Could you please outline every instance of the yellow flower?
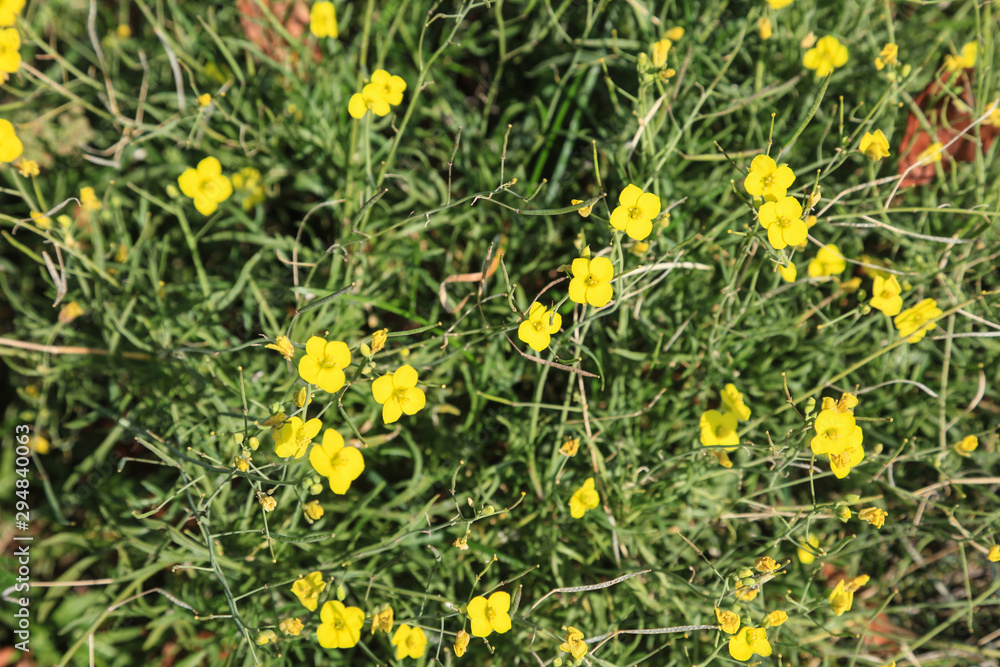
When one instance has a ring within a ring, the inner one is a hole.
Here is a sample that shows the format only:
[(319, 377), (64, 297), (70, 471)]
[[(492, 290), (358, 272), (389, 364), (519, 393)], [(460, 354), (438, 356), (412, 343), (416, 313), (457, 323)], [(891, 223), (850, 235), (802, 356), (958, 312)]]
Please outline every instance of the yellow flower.
[(43, 436), (36, 434), (29, 439), (28, 446), (31, 451), (44, 455), (50, 451), (50, 441)]
[(465, 653), (471, 638), (469, 634), (464, 629), (458, 632), (453, 648), (456, 657), (462, 657)]
[[(593, 206), (587, 206), (577, 209), (577, 212), (581, 217), (586, 218), (590, 216), (592, 212)], [(571, 201), (571, 205), (576, 206), (580, 204), (584, 203), (585, 200), (573, 199)]]
[(4, 73), (10, 74), (16, 72), (20, 66), (21, 62), (21, 57), (19, 51), (21, 45), (21, 41), (17, 30), (13, 28), (9, 28), (0, 30), (0, 78), (4, 77)]
[(26, 178), (40, 175), (40, 169), (36, 161), (22, 159), (18, 162), (17, 167), (18, 170), (21, 175)]
[(765, 628), (755, 628), (745, 627), (729, 639), (729, 653), (735, 660), (747, 661), (755, 654), (767, 657), (771, 655), (772, 649), (767, 639)]
[(762, 40), (767, 40), (771, 38), (773, 34), (773, 26), (771, 20), (766, 17), (760, 17), (757, 21), (756, 25), (758, 30), (759, 35)]
[(875, 60), (875, 66), (877, 70), (881, 70), (888, 66), (899, 64), (898, 57), (898, 46), (893, 43), (887, 43), (883, 48), (879, 55)]
[(978, 44), (975, 42), (968, 42), (961, 48), (961, 55), (945, 55), (945, 67), (948, 71), (953, 73), (961, 70), (965, 68), (970, 68), (974, 67), (977, 59), (978, 51)]
[(310, 524), (311, 523), (323, 517), (325, 513), (324, 509), (317, 500), (313, 500), (303, 505), (303, 512)]
[(761, 196), (772, 201), (783, 198), (787, 195), (787, 190), (793, 183), (795, 179), (794, 174), (787, 164), (777, 165), (773, 159), (765, 155), (758, 155), (752, 161), (749, 173), (744, 180), (744, 186), (748, 193), (754, 196)]
[(823, 78), (829, 75), (835, 68), (844, 66), (848, 59), (848, 49), (832, 36), (826, 36), (819, 39), (815, 47), (807, 51), (803, 59), (803, 65), (808, 69), (815, 70), (817, 78)]
[(840, 616), (844, 613), (850, 610), (853, 603), (853, 592), (845, 590), (845, 583), (842, 579), (831, 593), (828, 599), (830, 605), (836, 616)]
[(652, 45), (652, 66), (657, 69), (664, 67), (666, 63), (668, 54), (673, 44), (672, 40), (668, 38), (664, 38), (653, 44)]
[(725, 385), (724, 389), (720, 393), (721, 400), (727, 411), (736, 414), (739, 421), (745, 421), (750, 418), (751, 412), (744, 402), (743, 398), (743, 394), (738, 391), (734, 384), (730, 383)]
[(391, 632), (394, 621), (394, 612), (391, 606), (388, 606), (382, 611), (375, 614), (372, 620), (372, 627), (371, 632), (373, 636), (376, 631), (383, 631), (387, 633)]
[(60, 323), (67, 324), (73, 321), (85, 313), (84, 310), (77, 301), (72, 301), (61, 308), (57, 318)]
[(927, 298), (912, 308), (903, 311), (894, 318), (894, 324), (902, 338), (912, 337), (907, 342), (915, 344), (921, 340), (925, 334), (936, 326), (931, 320), (942, 315), (942, 311), (937, 306), (937, 302), (933, 299)]
[(274, 344), (269, 343), (265, 345), (266, 348), (274, 350), (280, 353), (287, 360), (291, 360), (294, 355), (294, 349), (291, 342), (287, 336), (278, 335)]
[(273, 414), (266, 420), (259, 425), (265, 428), (276, 428), (287, 420), (287, 415), (283, 412), (280, 411)]
[(243, 456), (239, 456), (235, 458), (234, 465), (240, 472), (245, 472), (249, 469), (249, 465), (250, 461), (247, 457)]
[(733, 451), (739, 444), (739, 437), (737, 433), (738, 419), (737, 413), (729, 412), (723, 414), (716, 410), (709, 410), (702, 413), (700, 420), (701, 435), (700, 440), (703, 446), (709, 447), (720, 446), (727, 446), (726, 451)]
[(875, 133), (866, 132), (862, 138), (859, 145), (859, 151), (863, 153), (872, 161), (878, 161), (890, 155), (889, 148), (889, 142), (881, 129), (876, 129)]
[(212, 103), (212, 98), (209, 93), (205, 93), (198, 96), (197, 99), (198, 105), (203, 108), (208, 106)]
[(790, 245), (797, 246), (806, 240), (808, 232), (805, 222), (801, 218), (803, 208), (796, 198), (786, 196), (775, 202), (765, 202), (761, 207), (758, 214), (760, 224), (767, 230), (769, 243), (776, 249), (782, 249)]
[(513, 626), (509, 615), (510, 597), (508, 593), (500, 591), (492, 594), (488, 600), (482, 596), (477, 596), (470, 601), (467, 608), (467, 613), (471, 623), (472, 635), (478, 637), (486, 637), (495, 631), (500, 634), (508, 632)]
[(794, 0), (767, 0), (768, 5), (773, 9), (781, 9), (791, 4)]
[(861, 587), (867, 584), (870, 580), (870, 575), (861, 575), (844, 581), (844, 587), (847, 592), (852, 593), (856, 591)]
[(674, 26), (666, 31), (664, 34), (664, 37), (673, 41), (676, 42), (683, 38), (686, 31), (683, 27), (678, 26)]
[(554, 310), (548, 310), (540, 303), (536, 301), (531, 305), (527, 319), (521, 322), (518, 329), (518, 338), (538, 353), (549, 347), (551, 335), (557, 333), (561, 328), (561, 316)]
[(16, 135), (13, 125), (8, 121), (4, 119), (0, 119), (0, 163), (12, 162), (22, 155), (23, 149), (23, 144)]
[(354, 647), (360, 639), (360, 630), (364, 623), (364, 613), (359, 607), (345, 607), (339, 600), (326, 601), (321, 611), (321, 619), (322, 623), (317, 630), (317, 637), (321, 646), (325, 648), (336, 648), (341, 649)]
[(899, 314), (902, 304), (901, 287), (895, 275), (891, 275), (887, 280), (879, 276), (875, 276), (870, 304), (872, 307), (879, 310), (887, 316), (893, 317)]
[(755, 560), (754, 569), (761, 573), (770, 573), (780, 568), (780, 566), (774, 559), (769, 556), (763, 556)]
[(786, 282), (793, 283), (797, 277), (797, 268), (794, 262), (789, 262), (788, 268), (779, 264), (777, 267), (782, 279)]
[(393, 106), (401, 104), (404, 90), (405, 92), (407, 85), (404, 79), (396, 75), (390, 75), (386, 70), (380, 69), (372, 73), (371, 83), (386, 101)]
[(277, 431), (274, 436), (276, 443), (275, 451), (278, 457), (285, 458), (292, 456), (297, 460), (303, 457), (312, 441), (318, 434), (322, 428), (321, 419), (313, 418), (304, 423), (300, 417), (293, 416), (282, 426)]
[(375, 84), (369, 83), (363, 87), (361, 93), (356, 93), (349, 99), (348, 111), (351, 116), (356, 119), (362, 119), (370, 109), (376, 115), (381, 117), (387, 115), (390, 111), (390, 107), (389, 102), (385, 99), (383, 94)]
[(320, 1), (313, 4), (310, 11), (310, 32), (315, 36), (319, 38), (337, 38), (339, 34), (335, 8), (332, 2), (326, 1)]
[(572, 496), (569, 503), (572, 517), (577, 519), (582, 518), (587, 511), (594, 509), (599, 505), (599, 495), (595, 488), (595, 483), (592, 477), (586, 480), (583, 485), (576, 490)]
[(248, 211), (258, 204), (263, 203), (266, 198), (266, 192), (263, 185), (260, 171), (252, 167), (244, 167), (240, 171), (233, 175), (232, 180), (233, 187), (242, 194), (242, 198), (241, 205), (244, 210)]
[(295, 581), (292, 587), (292, 591), (303, 605), (310, 611), (315, 611), (318, 605), (318, 598), (327, 585), (320, 571), (313, 571), (305, 577)]
[(215, 212), (219, 204), (229, 198), (233, 192), (231, 183), (228, 177), (222, 174), (222, 168), (219, 160), (214, 157), (207, 157), (200, 161), (196, 168), (189, 168), (177, 179), (181, 191), (184, 195), (193, 199), (195, 207), (199, 212), (206, 216)]
[(51, 219), (43, 215), (39, 212), (35, 211), (30, 211), (30, 217), (40, 229), (47, 230), (52, 227), (52, 223)]
[(780, 610), (776, 610), (767, 614), (762, 624), (765, 628), (776, 627), (780, 626), (788, 620), (788, 617), (786, 612)]
[(567, 631), (565, 642), (559, 646), (560, 650), (571, 654), (578, 661), (584, 657), (588, 651), (588, 646), (583, 640), (585, 635), (579, 630), (572, 626), (567, 627), (563, 625), (563, 629)]
[(853, 415), (853, 409), (857, 406), (859, 401), (856, 396), (848, 392), (844, 392), (840, 399), (836, 401), (830, 397), (824, 397), (822, 403), (822, 411), (828, 410), (839, 413), (844, 413)]
[(858, 515), (860, 519), (865, 521), (879, 529), (883, 526), (888, 513), (880, 508), (876, 507), (869, 507), (871, 508), (862, 509)]
[(846, 268), (846, 262), (837, 245), (829, 244), (822, 247), (817, 254), (816, 258), (811, 261), (808, 266), (808, 272), (809, 276), (814, 278), (819, 277), (837, 275), (843, 273)]
[(309, 459), (313, 468), (319, 475), (327, 477), (332, 491), (336, 494), (341, 495), (346, 494), (353, 480), (357, 479), (364, 470), (364, 460), (361, 451), (355, 447), (345, 447), (344, 439), (339, 432), (333, 429), (326, 429), (321, 446), (312, 448), (309, 454)]
[(978, 438), (974, 435), (969, 435), (962, 439), (960, 442), (955, 445), (955, 451), (961, 456), (969, 456), (978, 448)]
[(393, 373), (388, 373), (374, 380), (372, 384), (372, 390), (374, 398), (377, 402), (383, 405), (382, 416), (385, 424), (395, 423), (402, 414), (413, 415), (424, 407), (426, 399), (424, 391), (416, 387), (418, 380), (418, 373), (411, 365), (403, 365)]
[(944, 147), (942, 142), (933, 142), (917, 156), (917, 162), (922, 162), (926, 160), (928, 164), (942, 161), (943, 157), (943, 149)]
[(561, 446), (560, 449), (560, 453), (568, 457), (572, 457), (577, 454), (579, 447), (579, 438), (567, 438)]
[(385, 348), (388, 336), (388, 329), (386, 328), (375, 331), (372, 336), (371, 350), (372, 356)]
[(317, 385), (323, 390), (329, 393), (334, 393), (341, 389), (347, 380), (344, 371), (351, 363), (351, 353), (346, 343), (339, 341), (329, 341), (317, 336), (311, 336), (307, 342), (306, 347), (306, 355), (299, 360), (298, 371), (301, 378), (308, 383)]
[(0, 27), (14, 26), (17, 17), (23, 9), (26, 3), (25, 0), (0, 0)]
[(611, 214), (610, 223), (615, 229), (626, 232), (629, 237), (639, 242), (648, 237), (652, 229), (652, 220), (660, 214), (661, 204), (659, 197), (652, 193), (645, 193), (637, 186), (630, 184), (620, 193), (619, 204)]
[(715, 611), (716, 617), (721, 630), (726, 633), (731, 635), (737, 633), (739, 629), (741, 620), (739, 615), (732, 611), (728, 610), (724, 612), (716, 606)]
[[(809, 565), (815, 561), (816, 555), (813, 553), (801, 547), (797, 548), (797, 555), (801, 563), (805, 565)], [(819, 539), (812, 535), (807, 535), (806, 542), (809, 545), (815, 548), (819, 548)]]
[(266, 645), (267, 643), (272, 642), (277, 643), (277, 636), (273, 630), (268, 629), (260, 632), (255, 639), (255, 643), (260, 646)]
[(573, 276), (569, 286), (569, 298), (576, 303), (589, 305), (600, 308), (610, 302), (613, 296), (613, 288), (610, 283), (615, 274), (611, 261), (605, 257), (600, 257), (589, 259), (581, 257), (574, 260), (571, 268)]
[(718, 464), (727, 469), (732, 468), (733, 464), (726, 450), (720, 449), (713, 449), (708, 452), (717, 460)]
[(992, 562), (1000, 562), (1000, 545), (993, 545), (990, 549), (987, 556), (988, 560)]
[(301, 408), (312, 402), (312, 400), (306, 387), (301, 387), (293, 397), (293, 402), (297, 408)]
[(810, 446), (815, 455), (834, 455), (843, 453), (847, 448), (856, 445), (861, 445), (863, 438), (863, 430), (857, 426), (853, 414), (838, 412), (834, 410), (822, 410), (813, 424), (817, 434), (811, 441)]
[(273, 511), (276, 507), (277, 503), (273, 496), (266, 494), (258, 492), (257, 496), (260, 504), (265, 512), (269, 512)]
[(759, 588), (756, 586), (739, 586), (734, 591), (737, 600), (745, 602), (751, 602), (759, 595)]
[(396, 659), (401, 660), (406, 657), (419, 658), (423, 656), (425, 652), (427, 643), (427, 639), (423, 630), (418, 627), (412, 628), (405, 624), (401, 624), (391, 639), (391, 644), (396, 646)]
[(279, 622), (279, 630), (286, 635), (295, 636), (299, 636), (304, 626), (301, 620), (296, 617), (284, 619)]
[[(828, 455), (831, 465), (831, 470), (838, 479), (842, 479), (848, 475), (853, 467), (857, 466), (863, 461), (865, 453), (863, 448), (859, 442), (851, 442), (843, 451), (838, 454), (832, 453)], [(859, 426), (856, 430), (859, 432), (862, 430)]]
[(79, 196), (82, 209), (89, 212), (93, 211), (97, 211), (102, 208), (102, 204), (100, 200), (97, 196), (93, 187), (85, 187), (80, 190), (80, 196)]
[(119, 24), (116, 28), (116, 35), (121, 39), (128, 39), (132, 34), (131, 27), (127, 24)]

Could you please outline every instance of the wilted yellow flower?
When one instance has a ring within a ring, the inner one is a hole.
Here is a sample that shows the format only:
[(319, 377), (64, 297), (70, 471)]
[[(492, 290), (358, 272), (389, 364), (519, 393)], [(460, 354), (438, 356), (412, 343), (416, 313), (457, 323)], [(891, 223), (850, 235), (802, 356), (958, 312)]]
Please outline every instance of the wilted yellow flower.
[(853, 592), (849, 592), (845, 590), (844, 582), (842, 579), (828, 597), (828, 601), (836, 616), (840, 616), (844, 613), (850, 610), (853, 603)]
[(278, 335), (274, 344), (270, 343), (266, 344), (265, 347), (279, 352), (287, 360), (291, 360), (294, 355), (294, 348), (289, 338), (283, 335)]
[(776, 610), (767, 614), (762, 624), (765, 628), (776, 627), (781, 625), (787, 621), (788, 617), (786, 612), (780, 610)]
[(255, 643), (260, 646), (270, 643), (277, 643), (277, 634), (272, 630), (268, 629), (260, 632), (255, 639)]
[(279, 623), (279, 630), (287, 635), (294, 636), (299, 636), (304, 626), (301, 620), (296, 617), (281, 620)]
[(63, 324), (67, 324), (81, 316), (85, 312), (78, 302), (72, 301), (62, 307), (58, 315), (58, 321)]
[[(589, 217), (592, 212), (593, 206), (587, 206), (577, 209), (577, 213), (582, 217), (585, 218)], [(584, 203), (585, 200), (575, 199), (571, 199), (571, 205), (576, 206), (580, 204)]]
[(20, 174), (25, 178), (30, 177), (37, 176), (41, 173), (38, 164), (34, 161), (21, 159), (16, 166)]
[(753, 586), (741, 585), (734, 590), (734, 593), (737, 600), (745, 602), (753, 601), (759, 595), (759, 587)]
[(890, 155), (888, 140), (880, 128), (873, 133), (866, 131), (859, 144), (859, 151), (866, 155), (872, 161), (878, 161)]
[(563, 625), (563, 629), (567, 631), (565, 642), (558, 647), (563, 651), (572, 654), (575, 660), (580, 660), (585, 656), (588, 651), (588, 646), (583, 640), (584, 634), (576, 628), (571, 626), (567, 627)]
[(883, 48), (879, 55), (875, 60), (875, 66), (877, 70), (881, 70), (888, 66), (894, 65), (899, 63), (898, 58), (898, 46), (893, 43), (887, 43)]
[(978, 448), (978, 438), (974, 435), (969, 435), (962, 439), (960, 442), (955, 445), (955, 452), (962, 456), (968, 456)]
[(265, 512), (270, 512), (275, 509), (277, 504), (275, 499), (270, 495), (263, 493), (258, 492), (257, 496), (260, 504), (263, 508)]
[(843, 273), (846, 268), (846, 261), (836, 245), (832, 244), (828, 244), (820, 248), (815, 259), (810, 262), (808, 266), (808, 273), (811, 278), (836, 275)]
[(721, 630), (726, 633), (731, 635), (736, 633), (739, 629), (741, 620), (739, 615), (730, 610), (724, 612), (720, 609), (716, 607), (714, 611)]
[(587, 511), (594, 509), (599, 505), (599, 495), (595, 488), (594, 478), (587, 479), (583, 485), (576, 490), (570, 500), (570, 504), (571, 516), (577, 519), (582, 518)]
[(249, 468), (249, 460), (244, 456), (239, 456), (235, 458), (234, 465), (238, 470), (242, 472), (246, 472)]
[(579, 438), (567, 438), (560, 448), (560, 453), (568, 457), (572, 457), (577, 454), (579, 447)]
[(453, 647), (456, 657), (462, 657), (465, 653), (471, 638), (469, 634), (464, 630), (460, 630), (456, 636), (456, 640)]
[(888, 513), (880, 508), (876, 507), (861, 509), (858, 515), (860, 519), (865, 521), (879, 529), (883, 526)]
[(391, 632), (394, 621), (394, 612), (391, 606), (387, 606), (384, 610), (375, 614), (372, 620), (372, 626), (371, 633), (374, 635), (376, 631), (383, 631), (387, 633)]
[(303, 505), (303, 511), (307, 519), (311, 523), (314, 521), (318, 520), (324, 516), (325, 511), (324, 509), (317, 500), (313, 500)]
[(373, 355), (384, 349), (387, 341), (388, 333), (388, 329), (386, 328), (375, 331), (372, 336), (372, 343), (370, 348)]
[(212, 97), (209, 93), (205, 93), (198, 96), (197, 99), (198, 105), (203, 108), (209, 106), (212, 101)]
[(755, 560), (754, 569), (761, 573), (770, 573), (780, 568), (780, 566), (774, 559), (769, 556), (763, 556)]
[(926, 160), (929, 163), (941, 162), (943, 158), (943, 150), (944, 146), (942, 142), (935, 142), (931, 144), (918, 155), (917, 162), (922, 162)]
[(296, 393), (293, 398), (293, 403), (299, 408), (304, 407), (307, 403), (311, 403), (312, 400), (306, 387), (301, 387)]

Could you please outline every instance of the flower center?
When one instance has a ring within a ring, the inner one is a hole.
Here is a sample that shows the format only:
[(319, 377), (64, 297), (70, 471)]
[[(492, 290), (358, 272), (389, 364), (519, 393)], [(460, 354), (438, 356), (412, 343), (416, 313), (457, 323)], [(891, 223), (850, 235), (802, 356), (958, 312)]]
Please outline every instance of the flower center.
[(630, 207), (627, 212), (630, 219), (634, 220), (641, 219), (642, 215), (641, 210), (637, 207)]
[(337, 616), (333, 621), (333, 627), (335, 631), (342, 631), (346, 629), (346, 625), (341, 617)]
[(201, 182), (199, 190), (206, 196), (214, 198), (217, 193), (218, 189), (216, 183), (211, 179), (205, 179)]
[(491, 606), (487, 605), (485, 611), (485, 615), (488, 621), (492, 622), (496, 615), (495, 610)]
[(831, 456), (831, 463), (836, 466), (841, 468), (846, 467), (849, 465), (850, 458), (847, 452), (843, 452), (843, 453)]
[(727, 436), (730, 432), (730, 430), (724, 426), (720, 425), (716, 431), (717, 437), (721, 439)]
[(327, 369), (336, 368), (340, 367), (334, 357), (328, 355), (324, 355), (320, 361), (318, 365), (322, 368)]
[(830, 440), (835, 441), (839, 440), (839, 431), (836, 429), (829, 429), (823, 433), (823, 437), (824, 437)]
[(791, 219), (781, 216), (783, 217), (778, 217), (777, 222), (778, 226), (783, 229), (787, 227), (792, 223)]
[(585, 280), (585, 284), (589, 287), (593, 287), (599, 284), (600, 281), (594, 276), (591, 273)]
[(395, 401), (401, 405), (407, 402), (407, 389), (401, 388), (397, 388), (392, 392), (391, 400)]
[(543, 332), (545, 327), (544, 323), (540, 320), (539, 321), (535, 321), (533, 324), (534, 329), (538, 332)]
[(768, 189), (773, 186), (774, 180), (773, 174), (770, 174), (762, 178), (762, 184), (764, 189)]

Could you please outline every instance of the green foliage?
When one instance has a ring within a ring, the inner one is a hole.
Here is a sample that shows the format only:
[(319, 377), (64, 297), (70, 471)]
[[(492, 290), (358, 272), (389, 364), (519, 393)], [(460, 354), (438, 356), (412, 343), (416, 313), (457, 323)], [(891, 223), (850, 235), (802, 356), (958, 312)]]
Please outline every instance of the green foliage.
[[(895, 190), (907, 120), (926, 130), (943, 123), (931, 109), (945, 96), (977, 120), (994, 108), (996, 19), (991, 3), (796, 2), (778, 11), (763, 0), (560, 0), (337, 3), (340, 37), (317, 40), (300, 19), (274, 15), (268, 3), (120, 2), (94, 7), (77, 1), (30, 3), (18, 23), (24, 65), (4, 86), (0, 117), (10, 120), (42, 174), (30, 178), (0, 164), (2, 356), (11, 373), (3, 433), (27, 423), (52, 449), (31, 455), (31, 581), (56, 584), (31, 588), (31, 647), (37, 664), (88, 664), (88, 645), (95, 664), (385, 664), (396, 657), (388, 636), (369, 633), (371, 616), (389, 602), (399, 623), (422, 627), (429, 641), (424, 664), (567, 664), (563, 625), (581, 629), (589, 646), (585, 665), (734, 665), (713, 608), (737, 609), (747, 627), (780, 608), (790, 620), (768, 632), (776, 663), (791, 665), (986, 664), (996, 660), (997, 567), (985, 554), (997, 541), (998, 283), (1000, 176), (989, 118), (966, 131), (981, 147), (969, 160), (938, 164), (930, 183)], [(335, 495), (304, 459), (279, 460), (266, 420), (277, 410), (322, 421), (364, 452), (365, 470), (344, 496)], [(753, 156), (765, 152), (796, 171), (792, 194), (818, 219), (805, 250), (771, 248), (743, 182)], [(842, 481), (808, 447), (822, 399), (856, 392), (866, 460)], [(293, 581), (318, 569), (328, 582), (319, 602), (338, 599), (367, 613), (358, 646), (324, 650), (315, 639), (321, 612), (308, 612), (290, 591)], [(345, 389), (296, 408), (297, 362), (313, 334), (349, 344), (353, 361)], [(889, 318), (867, 305), (878, 266), (898, 273), (905, 309), (932, 297), (945, 314), (921, 342), (905, 343)], [(700, 443), (700, 417), (733, 382), (752, 411), (727, 469)], [(197, 212), (176, 179), (211, 155), (229, 177), (255, 168), (264, 193), (241, 186), (208, 217)], [(588, 247), (616, 263), (615, 300), (600, 310), (567, 302), (568, 266)], [(462, 659), (451, 651), (471, 597), (509, 591), (513, 629), (472, 643)], [(404, 364), (417, 368), (428, 405), (386, 426), (369, 381)], [(630, 183), (659, 196), (664, 209), (644, 247), (607, 224), (622, 189)], [(385, 117), (350, 118), (347, 103), (379, 68), (406, 80), (404, 100)], [(559, 307), (564, 324), (547, 351), (535, 354), (517, 339), (517, 326), (534, 300)], [(921, 106), (918, 95), (939, 73), (943, 56), (972, 41), (980, 46), (966, 94), (955, 84)], [(802, 68), (803, 40), (833, 34), (850, 49), (849, 61), (825, 80)], [(735, 599), (741, 571), (766, 554), (783, 566), (779, 574), (753, 574), (762, 591), (752, 602)], [(809, 279), (807, 265), (824, 244), (835, 244), (849, 261), (844, 275)], [(840, 579), (870, 575), (845, 615), (834, 616), (826, 598)], [(890, 138), (891, 157), (872, 163), (856, 149), (863, 134), (878, 128)], [(601, 502), (581, 519), (570, 518), (569, 497), (592, 476)], [(5, 512), (17, 501), (14, 447), (0, 455)], [(686, 28), (661, 69), (653, 67), (651, 48), (672, 25)], [(875, 71), (874, 57), (893, 40), (906, 67)], [(264, 347), (281, 334), (296, 343), (294, 361)], [(360, 351), (384, 327), (389, 341), (369, 362)], [(872, 505), (890, 513), (881, 530), (858, 519)], [(279, 621), (296, 616), (306, 625), (298, 638), (278, 632)], [(805, 565), (796, 554), (815, 535), (821, 557)], [(979, 436), (978, 450), (962, 457), (953, 448), (965, 435)], [(792, 258), (799, 280), (788, 285), (775, 270)], [(314, 499), (326, 513), (311, 524), (301, 507)], [(756, 22), (770, 18), (775, 35), (761, 40)], [(84, 310), (75, 320), (59, 313), (72, 301)], [(265, 513), (257, 494), (271, 494), (278, 507)], [(78, 205), (89, 186), (102, 206)], [(575, 437), (580, 451), (570, 458), (559, 447)], [(584, 219), (571, 199), (595, 205)], [(269, 629), (279, 642), (255, 643)]]

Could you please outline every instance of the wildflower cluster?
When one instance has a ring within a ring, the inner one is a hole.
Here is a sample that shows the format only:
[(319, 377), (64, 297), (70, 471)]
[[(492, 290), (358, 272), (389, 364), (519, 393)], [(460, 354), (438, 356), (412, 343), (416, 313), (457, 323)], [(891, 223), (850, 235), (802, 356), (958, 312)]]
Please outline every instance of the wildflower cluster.
[(853, 410), (858, 404), (857, 398), (852, 394), (844, 393), (838, 402), (828, 397), (823, 398), (823, 408), (814, 422), (815, 435), (810, 442), (811, 451), (818, 456), (827, 455), (833, 473), (839, 479), (846, 477), (854, 467), (861, 463), (865, 455), (863, 447), (863, 430), (857, 426)]
[(700, 439), (702, 446), (712, 448), (708, 451), (716, 458), (719, 464), (730, 469), (733, 465), (727, 453), (734, 451), (739, 444), (739, 436), (737, 432), (738, 422), (750, 420), (751, 412), (743, 400), (743, 394), (738, 391), (734, 384), (726, 384), (720, 394), (721, 406), (725, 411), (711, 409), (702, 413), (700, 420), (701, 435)]

